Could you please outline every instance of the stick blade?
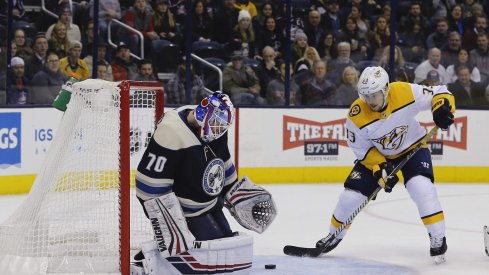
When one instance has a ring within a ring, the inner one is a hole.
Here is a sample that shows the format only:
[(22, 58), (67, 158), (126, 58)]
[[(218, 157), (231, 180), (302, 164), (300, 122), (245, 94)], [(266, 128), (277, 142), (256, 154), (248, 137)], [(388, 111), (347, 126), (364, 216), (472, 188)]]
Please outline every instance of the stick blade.
[(290, 245), (286, 245), (283, 250), (284, 254), (291, 256), (302, 257), (317, 257), (322, 253), (321, 249), (317, 248), (310, 248), (294, 246)]

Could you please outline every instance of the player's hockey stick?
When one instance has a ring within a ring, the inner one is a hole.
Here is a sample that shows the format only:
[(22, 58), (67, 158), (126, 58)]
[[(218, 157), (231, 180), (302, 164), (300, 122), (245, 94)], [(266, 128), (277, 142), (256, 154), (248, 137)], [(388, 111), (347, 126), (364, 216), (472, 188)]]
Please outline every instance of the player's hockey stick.
[[(311, 248), (294, 246), (290, 245), (286, 245), (283, 250), (286, 255), (302, 257), (317, 257), (322, 254), (324, 249), (329, 246), (332, 242), (353, 220), (357, 215), (377, 194), (382, 188), (380, 186), (366, 199), (361, 204), (342, 224), (330, 237), (330, 238), (319, 247)], [(436, 126), (428, 132), (418, 145), (411, 150), (406, 156), (393, 170), (388, 177), (392, 176), (400, 170), (422, 147), (436, 132), (439, 128)]]
[(488, 256), (489, 256), (489, 229), (487, 225), (486, 224), (483, 228), (484, 239), (485, 251)]

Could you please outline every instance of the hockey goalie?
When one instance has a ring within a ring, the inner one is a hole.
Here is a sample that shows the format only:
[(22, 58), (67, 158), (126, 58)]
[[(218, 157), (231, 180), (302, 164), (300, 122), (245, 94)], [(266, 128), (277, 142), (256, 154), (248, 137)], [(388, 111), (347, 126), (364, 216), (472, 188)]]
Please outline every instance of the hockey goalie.
[(223, 211), (225, 206), (239, 224), (248, 229), (261, 233), (266, 230), (276, 216), (276, 209), (271, 194), (264, 189), (254, 184), (246, 176), (239, 180), (229, 152), (227, 132), (234, 119), (234, 107), (228, 96), (219, 91), (204, 98), (198, 106), (184, 106), (166, 113), (159, 123), (139, 164), (136, 179), (137, 197), (143, 205), (144, 210), (152, 225), (155, 239), (142, 243), (142, 251), (135, 255), (131, 267), (131, 274), (249, 274), (252, 263), (252, 237), (232, 231)]

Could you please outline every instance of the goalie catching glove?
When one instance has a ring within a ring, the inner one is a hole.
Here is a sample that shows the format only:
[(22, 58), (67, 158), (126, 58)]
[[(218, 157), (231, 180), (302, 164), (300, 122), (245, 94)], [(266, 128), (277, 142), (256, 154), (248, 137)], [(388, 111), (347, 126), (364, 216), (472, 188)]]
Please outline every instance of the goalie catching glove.
[(384, 162), (373, 166), (372, 170), (374, 178), (378, 183), (385, 191), (385, 192), (390, 193), (395, 185), (399, 180), (399, 179), (396, 174), (389, 176), (395, 168), (390, 163)]
[(260, 233), (264, 232), (272, 222), (276, 216), (277, 213), (275, 204), (270, 193), (263, 188), (254, 184), (249, 178), (245, 176), (233, 186), (229, 192), (225, 194), (225, 205), (239, 224), (248, 229)]

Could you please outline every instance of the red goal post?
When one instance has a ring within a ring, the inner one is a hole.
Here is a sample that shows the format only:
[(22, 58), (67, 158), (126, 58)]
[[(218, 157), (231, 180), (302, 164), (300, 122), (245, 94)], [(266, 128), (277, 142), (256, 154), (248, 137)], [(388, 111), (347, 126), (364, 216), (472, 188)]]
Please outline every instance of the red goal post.
[(70, 103), (60, 123), (41, 169), (28, 195), (20, 206), (0, 227), (0, 274), (103, 273), (114, 273), (129, 274), (130, 253), (139, 251), (141, 242), (152, 239), (152, 229), (135, 194), (134, 188), (130, 188), (134, 181), (134, 173), (155, 127), (164, 112), (164, 91), (161, 83), (132, 81), (112, 82), (90, 79), (74, 84)]

